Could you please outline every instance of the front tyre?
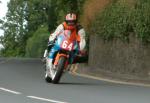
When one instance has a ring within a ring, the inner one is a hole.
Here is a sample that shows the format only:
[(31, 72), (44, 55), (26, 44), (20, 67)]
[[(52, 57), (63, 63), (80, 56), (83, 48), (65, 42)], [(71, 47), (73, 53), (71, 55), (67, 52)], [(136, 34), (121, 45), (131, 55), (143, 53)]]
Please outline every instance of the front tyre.
[(49, 77), (48, 73), (49, 75), (48, 71), (49, 72), (46, 66), (45, 73), (45, 80), (47, 83), (51, 83), (52, 81), (51, 77)]
[(62, 58), (61, 56), (58, 62), (58, 64), (56, 68), (56, 73), (53, 79), (52, 78), (52, 83), (56, 84), (59, 83), (61, 77), (64, 69), (65, 65), (67, 59), (66, 58), (62, 56)]
[(52, 79), (48, 76), (47, 77), (46, 75), (45, 80), (47, 83), (51, 83)]

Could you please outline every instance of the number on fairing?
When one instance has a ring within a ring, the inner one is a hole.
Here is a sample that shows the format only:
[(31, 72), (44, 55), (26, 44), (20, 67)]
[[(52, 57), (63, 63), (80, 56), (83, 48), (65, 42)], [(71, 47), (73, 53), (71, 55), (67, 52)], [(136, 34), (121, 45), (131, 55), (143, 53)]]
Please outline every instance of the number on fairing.
[(73, 44), (74, 43), (71, 43), (68, 47), (68, 48), (71, 52)]
[(69, 44), (68, 41), (64, 41), (62, 45), (62, 48), (72, 50), (73, 43)]
[(62, 45), (62, 48), (66, 49), (68, 44), (67, 40), (66, 42), (65, 40)]

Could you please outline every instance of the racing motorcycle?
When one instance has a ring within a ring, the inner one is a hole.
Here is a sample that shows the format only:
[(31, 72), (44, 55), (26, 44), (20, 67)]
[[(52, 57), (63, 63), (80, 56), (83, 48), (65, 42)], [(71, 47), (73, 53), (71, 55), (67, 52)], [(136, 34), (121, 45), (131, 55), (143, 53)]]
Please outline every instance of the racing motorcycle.
[(67, 69), (68, 65), (73, 63), (75, 58), (78, 53), (78, 49), (79, 47), (78, 42), (80, 42), (76, 39), (77, 40), (70, 40), (70, 38), (71, 32), (67, 30), (63, 30), (65, 31), (61, 32), (57, 38), (57, 40), (55, 40), (55, 42), (53, 46), (53, 47), (57, 48), (57, 50), (54, 55), (52, 63), (52, 67), (50, 68), (48, 65), (48, 50), (45, 50), (44, 56), (46, 60), (45, 77), (45, 81), (49, 83), (53, 83), (55, 84), (59, 83), (60, 80), (62, 76), (62, 74), (66, 72), (67, 71), (68, 71)]

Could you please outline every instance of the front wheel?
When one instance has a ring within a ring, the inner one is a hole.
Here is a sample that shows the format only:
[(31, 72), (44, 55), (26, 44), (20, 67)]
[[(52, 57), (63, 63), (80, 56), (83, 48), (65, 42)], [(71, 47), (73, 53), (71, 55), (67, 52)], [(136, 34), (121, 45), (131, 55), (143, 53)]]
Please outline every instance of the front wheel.
[(64, 56), (60, 57), (59, 62), (58, 60), (58, 64), (55, 69), (56, 69), (56, 73), (54, 77), (53, 76), (52, 81), (55, 85), (56, 84), (59, 82), (62, 75), (63, 71), (65, 67), (66, 59), (67, 61), (66, 57), (62, 57)]
[(46, 67), (45, 72), (45, 80), (47, 83), (51, 83), (52, 81), (51, 77), (48, 75), (48, 69)]

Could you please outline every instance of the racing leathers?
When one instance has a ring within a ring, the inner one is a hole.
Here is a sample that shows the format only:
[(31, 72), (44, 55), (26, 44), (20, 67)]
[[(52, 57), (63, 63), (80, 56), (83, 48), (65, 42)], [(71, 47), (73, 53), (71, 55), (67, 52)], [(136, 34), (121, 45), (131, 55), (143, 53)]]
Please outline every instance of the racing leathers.
[[(85, 31), (81, 25), (77, 25), (75, 26), (76, 32), (77, 34), (75, 35), (78, 35), (80, 37), (79, 46), (79, 50), (81, 53), (84, 49), (86, 45), (85, 36), (85, 34), (86, 36)], [(70, 29), (71, 28), (67, 28), (65, 21), (64, 23), (60, 24), (55, 31), (51, 34), (49, 38), (49, 42), (54, 42), (55, 39), (56, 41), (57, 35), (58, 37), (60, 33), (65, 30), (70, 30), (68, 31), (72, 32), (72, 28)], [(52, 48), (49, 53), (48, 59), (49, 57), (48, 62), (50, 64), (48, 64), (51, 68), (52, 64), (53, 56), (56, 51), (56, 50)]]

